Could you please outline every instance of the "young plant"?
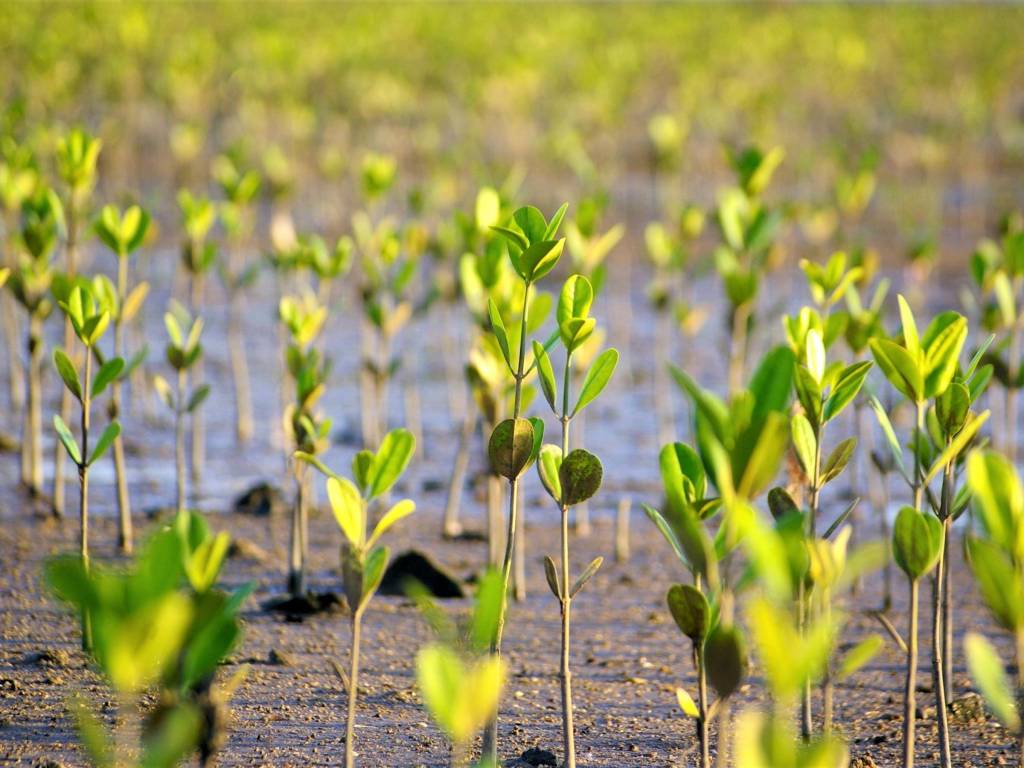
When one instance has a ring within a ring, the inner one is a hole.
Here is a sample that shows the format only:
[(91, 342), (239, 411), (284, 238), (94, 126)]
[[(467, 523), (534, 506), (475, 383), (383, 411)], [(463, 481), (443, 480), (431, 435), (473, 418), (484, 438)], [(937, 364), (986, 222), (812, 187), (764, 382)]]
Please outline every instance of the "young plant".
[[(101, 147), (100, 140), (79, 129), (74, 129), (57, 142), (57, 166), (60, 177), (66, 188), (66, 198), (63, 206), (66, 220), (66, 230), (64, 274), (70, 283), (76, 279), (78, 271), (78, 256), (82, 223), (86, 219), (90, 196), (95, 185), (97, 161)], [(55, 449), (54, 468), (53, 511), (58, 517), (63, 515), (65, 506), (65, 475), (64, 452), (59, 444)], [(65, 422), (71, 419), (72, 393), (66, 389), (63, 391), (59, 415)], [(73, 350), (76, 332), (70, 319), (65, 319), (63, 346), (65, 350)], [(75, 364), (79, 363), (77, 354), (72, 352), (70, 360)]]
[[(193, 196), (188, 190), (181, 190), (178, 194), (178, 203), (181, 215), (181, 222), (185, 235), (182, 246), (181, 263), (190, 284), (190, 312), (197, 317), (204, 315), (206, 288), (208, 274), (217, 261), (216, 245), (206, 239), (218, 216), (215, 205), (209, 198)], [(205, 425), (201, 408), (191, 413), (191, 476), (194, 483), (200, 482), (205, 459)], [(195, 363), (192, 370), (193, 385), (199, 387), (205, 383), (203, 360), (201, 356)]]
[(731, 154), (730, 158), (738, 183), (719, 194), (716, 216), (722, 239), (714, 254), (715, 267), (722, 281), (729, 306), (729, 321), (731, 332), (728, 380), (730, 391), (738, 391), (742, 385), (750, 336), (755, 323), (755, 309), (760, 286), (782, 218), (781, 213), (767, 206), (762, 199), (763, 193), (784, 156), (783, 149), (776, 147), (765, 153), (753, 146)]
[(236, 157), (224, 154), (214, 160), (213, 173), (226, 199), (221, 205), (220, 214), (229, 242), (227, 263), (222, 266), (221, 277), (228, 293), (228, 341), (235, 395), (236, 417), (236, 437), (241, 444), (249, 441), (253, 433), (253, 414), (244, 328), (246, 310), (245, 293), (259, 275), (259, 263), (247, 264), (245, 256), (247, 242), (253, 231), (254, 201), (261, 187), (261, 178), (257, 170), (244, 170)]
[[(543, 421), (521, 418), (523, 383), (538, 361), (534, 360), (527, 364), (527, 330), (531, 287), (555, 267), (564, 248), (564, 238), (554, 239), (567, 209), (565, 203), (548, 221), (538, 209), (528, 206), (517, 209), (509, 226), (495, 226), (495, 230), (505, 237), (509, 258), (523, 285), (523, 298), (519, 323), (518, 343), (510, 339), (496, 305), (489, 300), (488, 308), (492, 329), (506, 364), (514, 378), (514, 397), (511, 417), (497, 424), (488, 440), (488, 453), (492, 469), (507, 480), (509, 485), (509, 506), (505, 550), (502, 566), (503, 598), (496, 630), (491, 646), (492, 654), (499, 656), (507, 606), (506, 596), (511, 573), (518, 522), (520, 477), (537, 457), (543, 440)], [(497, 715), (484, 733), (484, 759), (497, 764)]]
[[(673, 367), (672, 374), (693, 402), (696, 448), (680, 443), (663, 447), (659, 458), (666, 500), (661, 512), (645, 505), (645, 510), (692, 577), (692, 584), (676, 584), (668, 591), (668, 606), (680, 630), (692, 641), (698, 680), (698, 700), (694, 706), (688, 693), (678, 695), (685, 712), (695, 720), (701, 754), (701, 768), (710, 766), (709, 724), (713, 717), (718, 720), (722, 734), (729, 728), (729, 697), (737, 690), (746, 672), (746, 654), (742, 633), (736, 625), (733, 569), (736, 558), (731, 556), (744, 540), (756, 514), (751, 502), (767, 488), (777, 473), (788, 437), (786, 411), (790, 406), (794, 364), (793, 352), (781, 346), (766, 354), (746, 389), (734, 392), (727, 403), (700, 387), (682, 371)], [(718, 764), (725, 767), (728, 760), (728, 740), (719, 743)], [(708, 681), (719, 695), (714, 707), (710, 704), (707, 693)], [(719, 526), (713, 537), (707, 526), (719, 515)], [(706, 495), (712, 483), (718, 496)]]
[(33, 496), (43, 493), (42, 403), (42, 364), (45, 347), (44, 323), (53, 310), (54, 304), (49, 294), (56, 275), (53, 266), (53, 252), (63, 224), (62, 208), (58, 196), (50, 190), (40, 189), (37, 193), (25, 200), (22, 209), (22, 228), (17, 241), (17, 261), (13, 271), (5, 271), (11, 293), (29, 316), (26, 343), (27, 363), (24, 367), (24, 391), (28, 393), (22, 430), (21, 481)]
[[(911, 444), (914, 456), (913, 475), (907, 479), (913, 493), (913, 508), (922, 512), (925, 492), (942, 533), (933, 588), (933, 635), (932, 658), (941, 757), (943, 768), (949, 768), (951, 760), (947, 712), (947, 694), (953, 680), (946, 673), (942, 652), (951, 653), (951, 643), (945, 640), (944, 603), (951, 613), (952, 598), (947, 594), (949, 580), (945, 555), (950, 526), (957, 510), (964, 507), (954, 503), (954, 466), (990, 414), (972, 414), (969, 407), (984, 388), (991, 374), (990, 369), (977, 370), (980, 354), (976, 355), (963, 375), (958, 376), (958, 360), (968, 332), (966, 319), (954, 312), (942, 313), (931, 322), (923, 336), (919, 336), (914, 317), (906, 300), (900, 295), (899, 300), (903, 329), (903, 344), (882, 338), (871, 339), (870, 345), (877, 363), (892, 385), (914, 405), (916, 410), (915, 431)], [(904, 475), (900, 447), (887, 416), (875, 400), (876, 415), (889, 441), (893, 456)], [(941, 472), (944, 476), (941, 500), (935, 501), (928, 485)], [(925, 420), (929, 400), (934, 401), (933, 429), (927, 430)], [(928, 433), (934, 434), (939, 449), (933, 452)]]
[[(120, 424), (113, 420), (106, 426), (90, 453), (91, 402), (101, 395), (109, 384), (119, 376), (124, 367), (123, 359), (115, 357), (101, 363), (94, 379), (93, 374), (93, 361), (98, 343), (109, 326), (111, 319), (110, 311), (99, 303), (93, 289), (86, 283), (71, 287), (66, 301), (61, 301), (60, 306), (71, 324), (75, 335), (84, 349), (84, 363), (81, 377), (67, 350), (57, 348), (54, 352), (54, 364), (67, 390), (80, 405), (80, 445), (60, 414), (55, 414), (53, 421), (59, 441), (78, 471), (80, 491), (80, 557), (83, 569), (89, 569), (89, 534), (88, 523), (89, 469), (105, 452), (120, 433)], [(91, 644), (91, 634), (89, 630), (88, 613), (84, 613), (83, 638), (84, 647), (89, 648)]]
[[(214, 536), (200, 517), (186, 512), (151, 537), (136, 560), (123, 570), (102, 566), (87, 569), (78, 557), (56, 557), (46, 564), (46, 577), (56, 594), (94, 624), (92, 658), (118, 696), (118, 718), (112, 735), (80, 698), (72, 701), (72, 712), (91, 763), (98, 768), (122, 767), (142, 749), (138, 766), (174, 766), (198, 748), (201, 765), (208, 765), (224, 733), (223, 702), (244, 675), (244, 667), (225, 687), (212, 685), (217, 667), (237, 644), (241, 633), (238, 612), (251, 589), (248, 585), (229, 595), (215, 587), (230, 541), (225, 532)], [(140, 710), (142, 697), (155, 688), (158, 692), (158, 705), (144, 716)], [(141, 734), (140, 745), (132, 744), (135, 732)]]
[(564, 764), (569, 768), (576, 768), (570, 661), (571, 602), (600, 566), (603, 558), (595, 558), (570, 585), (569, 540), (569, 507), (585, 502), (598, 492), (603, 474), (602, 464), (596, 456), (580, 448), (569, 451), (571, 421), (597, 398), (610, 380), (618, 360), (618, 350), (610, 349), (601, 354), (590, 367), (575, 403), (570, 409), (570, 391), (573, 356), (593, 334), (597, 321), (588, 315), (595, 295), (590, 280), (575, 274), (566, 281), (560, 296), (557, 312), (560, 339), (566, 353), (560, 398), (550, 358), (542, 345), (535, 341), (533, 347), (541, 388), (550, 407), (561, 423), (561, 447), (547, 444), (541, 449), (537, 466), (542, 484), (561, 509), (561, 564), (560, 577), (553, 558), (545, 556), (545, 569), (549, 587), (560, 604), (562, 622), (560, 678), (562, 695)]
[[(290, 453), (298, 452), (314, 457), (326, 450), (329, 443), (330, 420), (320, 418), (316, 411), (316, 406), (325, 390), (330, 364), (313, 345), (327, 319), (327, 308), (319, 304), (312, 292), (300, 297), (283, 296), (279, 305), (279, 315), (291, 338), (286, 354), (286, 366), (294, 387), (295, 398), (285, 412), (285, 428), (292, 444)], [(295, 460), (293, 466), (296, 484), (296, 497), (292, 512), (288, 588), (292, 597), (299, 598), (306, 596), (305, 569), (308, 547), (308, 513), (310, 504), (306, 462)]]
[(913, 768), (915, 757), (916, 685), (918, 654), (919, 583), (921, 578), (931, 572), (940, 558), (943, 544), (941, 523), (935, 516), (911, 507), (902, 507), (894, 522), (892, 546), (895, 561), (907, 577), (909, 585), (909, 619), (908, 623), (906, 684), (904, 692), (904, 716), (903, 731), (904, 747), (903, 768)]
[(154, 385), (161, 398), (175, 414), (176, 508), (180, 515), (186, 508), (186, 467), (185, 422), (187, 416), (195, 412), (209, 395), (210, 389), (208, 384), (189, 387), (188, 373), (202, 355), (203, 350), (200, 339), (204, 324), (201, 318), (193, 318), (185, 308), (176, 302), (172, 302), (170, 310), (164, 314), (164, 322), (169, 339), (166, 349), (166, 359), (176, 374), (176, 386), (173, 390), (170, 383), (161, 376), (154, 377)]
[[(108, 205), (104, 207), (94, 226), (97, 236), (115, 255), (118, 263), (116, 293), (113, 297), (114, 355), (125, 360), (125, 327), (141, 309), (149, 290), (149, 284), (143, 281), (129, 290), (129, 257), (141, 245), (149, 226), (149, 214), (138, 206), (132, 206), (122, 213), (116, 207)], [(118, 545), (122, 552), (131, 553), (133, 539), (131, 510), (127, 482), (123, 439), (118, 435), (113, 444), (113, 450), (119, 517)], [(122, 382), (142, 360), (143, 352), (135, 356), (112, 383), (109, 411), (111, 419), (121, 419), (122, 399)]]
[(406, 469), (415, 449), (415, 442), (408, 430), (396, 429), (386, 435), (376, 453), (364, 449), (355, 455), (352, 465), (353, 481), (337, 475), (311, 454), (300, 452), (296, 454), (296, 459), (312, 464), (327, 476), (326, 489), (333, 514), (345, 538), (342, 548), (341, 561), (343, 588), (351, 614), (351, 634), (350, 669), (347, 681), (348, 701), (345, 746), (345, 767), (353, 768), (355, 761), (355, 725), (360, 655), (361, 624), (363, 613), (380, 584), (387, 566), (390, 549), (378, 543), (382, 535), (396, 523), (414, 512), (416, 504), (407, 498), (397, 502), (380, 518), (373, 530), (369, 532), (368, 511), (371, 503), (387, 494)]
[(982, 595), (997, 622), (1013, 635), (1017, 680), (1011, 685), (996, 650), (982, 635), (972, 632), (967, 634), (964, 642), (970, 675), (994, 714), (1018, 740), (1018, 765), (1024, 766), (1024, 732), (1020, 708), (1024, 698), (1024, 544), (1024, 492), (1019, 475), (1010, 460), (992, 451), (974, 451), (967, 459), (967, 479), (980, 529), (979, 533), (967, 539), (967, 556)]
[[(480, 580), (475, 597), (473, 609), (466, 622), (454, 622), (440, 611), (421, 587), (414, 585), (410, 591), (437, 637), (435, 641), (420, 649), (416, 659), (416, 676), (424, 704), (434, 720), (445, 733), (452, 745), (450, 765), (454, 768), (466, 768), (472, 739), (497, 712), (507, 668), (502, 659), (488, 654), (489, 645), (496, 629), (502, 598), (500, 572), (490, 568)], [(477, 768), (493, 767), (485, 761)]]

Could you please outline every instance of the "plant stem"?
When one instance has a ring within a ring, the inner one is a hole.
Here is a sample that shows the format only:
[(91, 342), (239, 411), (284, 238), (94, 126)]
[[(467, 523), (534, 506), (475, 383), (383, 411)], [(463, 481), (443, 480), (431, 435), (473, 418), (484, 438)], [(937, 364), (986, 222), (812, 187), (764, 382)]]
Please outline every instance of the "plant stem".
[[(816, 521), (819, 513), (820, 499), (820, 480), (821, 446), (824, 431), (823, 424), (818, 430), (815, 443), (814, 465), (812, 470), (809, 487), (810, 503), (808, 525), (808, 536), (813, 540), (816, 534)], [(812, 708), (812, 688), (810, 676), (803, 681), (801, 703), (801, 734), (804, 741), (808, 741), (813, 731)], [(806, 593), (806, 586), (802, 579), (799, 588), (799, 614), (798, 619), (802, 636), (806, 631), (806, 627), (811, 611), (811, 604), (810, 597)]]
[(42, 318), (33, 312), (29, 317), (28, 365), (26, 371), (26, 387), (28, 395), (28, 406), (26, 415), (24, 440), (27, 444), (27, 474), (24, 478), (31, 493), (36, 495), (42, 492), (43, 480), (41, 396), (41, 361), (44, 343), (42, 323)]
[(933, 682), (936, 698), (936, 715), (941, 764), (942, 768), (951, 768), (950, 739), (948, 725), (946, 685), (943, 657), (944, 630), (943, 613), (944, 584), (946, 580), (946, 543), (949, 537), (951, 499), (953, 478), (952, 473), (953, 461), (945, 466), (939, 515), (943, 528), (943, 536), (933, 582), (932, 662)]
[(253, 433), (253, 416), (250, 389), (248, 365), (242, 323), (244, 308), (243, 298), (240, 288), (234, 288), (229, 301), (228, 332), (232, 372), (235, 388), (236, 410), (236, 436), (240, 443), (249, 442)]
[(710, 755), (708, 709), (707, 675), (705, 666), (703, 641), (694, 644), (695, 665), (697, 669), (698, 681), (698, 703), (699, 717), (697, 723), (697, 732), (700, 750), (700, 768), (710, 768), (711, 764)]
[(175, 436), (177, 510), (179, 514), (184, 512), (186, 505), (185, 472), (185, 433), (184, 424), (187, 383), (187, 371), (182, 367), (178, 372), (176, 412), (175, 417)]
[(302, 524), (305, 511), (305, 501), (304, 464), (296, 459), (294, 470), (296, 482), (296, 499), (292, 510), (291, 521), (288, 590), (293, 597), (300, 597), (305, 593), (304, 572), (304, 539), (302, 531)]
[[(822, 732), (826, 737), (832, 734), (833, 727), (834, 699), (834, 682), (832, 672), (831, 654), (826, 659), (822, 684)], [(822, 596), (821, 602), (826, 625), (831, 624), (831, 614), (832, 608), (831, 603), (832, 597), (830, 591), (826, 591)]]
[[(562, 585), (561, 606), (561, 665), (560, 669), (563, 716), (563, 743), (565, 768), (576, 768), (575, 756), (573, 710), (570, 661), (570, 632), (571, 610), (569, 554), (569, 505), (561, 503), (561, 581)], [(571, 374), (571, 351), (567, 351), (563, 382), (562, 412), (560, 418), (562, 433), (562, 456), (564, 461), (569, 451), (569, 434), (571, 418), (569, 411), (569, 405)]]
[[(1015, 643), (1017, 674), (1017, 691), (1016, 702), (1018, 712), (1024, 711), (1024, 631), (1018, 630), (1015, 635)], [(1019, 740), (1018, 750), (1019, 752), (1019, 766), (1024, 766), (1024, 725), (1021, 725), (1018, 736)]]
[[(112, 453), (115, 471), (119, 519), (118, 546), (122, 553), (131, 554), (133, 547), (133, 536), (130, 500), (128, 493), (123, 437), (120, 433), (114, 440)], [(128, 256), (118, 254), (118, 278), (117, 287), (119, 310), (114, 319), (114, 356), (124, 358), (124, 328), (120, 309), (123, 305), (127, 292), (128, 268)], [(122, 399), (122, 381), (120, 375), (112, 382), (111, 393), (111, 419), (120, 419)]]
[(354, 733), (358, 687), (362, 608), (358, 608), (352, 615), (351, 630), (352, 645), (350, 655), (350, 665), (345, 744), (345, 768), (354, 768)]
[[(889, 545), (891, 538), (888, 516), (889, 500), (889, 477), (887, 473), (880, 473), (879, 478), (881, 497), (880, 514), (882, 537), (882, 541)], [(887, 556), (883, 572), (883, 603), (882, 610), (887, 612), (892, 607), (892, 592), (893, 558)]]
[[(196, 408), (191, 415), (191, 478), (194, 486), (201, 481), (202, 469), (205, 463), (205, 424), (202, 413), (202, 409)], [(205, 276), (201, 272), (193, 275), (191, 291), (192, 314), (195, 318), (201, 316), (204, 299)], [(192, 367), (192, 379), (194, 387), (201, 387), (204, 380), (204, 365), (203, 356), (199, 355)]]
[[(67, 231), (65, 272), (69, 280), (73, 280), (77, 273), (78, 210), (73, 192), (69, 201), (67, 216)], [(54, 485), (52, 497), (53, 504), (52, 509), (54, 516), (63, 517), (66, 497), (64, 451), (59, 441), (55, 447), (54, 462)], [(71, 392), (65, 387), (62, 392), (60, 411), (61, 418), (66, 422), (70, 421), (72, 407)], [(70, 352), (75, 348), (75, 334), (69, 317), (65, 316), (64, 329), (64, 349)]]
[[(87, 575), (89, 569), (89, 556), (88, 497), (88, 469), (89, 443), (88, 436), (90, 423), (92, 350), (86, 347), (81, 404), (81, 428), (82, 440), (80, 462), (78, 466), (80, 485), (80, 551), (83, 568)], [(83, 649), (87, 650), (91, 649), (91, 620), (87, 610), (83, 615)]]
[[(505, 551), (502, 567), (502, 589), (501, 606), (495, 634), (490, 650), (492, 655), (500, 657), (502, 640), (508, 603), (507, 599), (517, 525), (519, 478), (509, 479), (509, 509)], [(524, 293), (521, 317), (520, 340), (518, 352), (518, 362), (515, 378), (514, 403), (512, 418), (519, 419), (522, 401), (522, 384), (524, 377), (527, 324), (527, 313), (531, 283), (526, 281)], [(497, 733), (498, 717), (496, 712), (484, 732), (484, 760), (489, 760), (492, 764), (497, 765)]]
[(917, 444), (920, 437), (923, 433), (924, 425), (925, 404), (923, 400), (915, 403), (916, 411), (916, 429), (914, 437), (914, 474), (912, 479), (913, 501), (914, 508), (919, 511), (922, 511), (922, 502), (923, 486), (921, 476), (921, 465), (919, 452), (917, 449)]
[(476, 424), (476, 417), (467, 410), (464, 416), (447, 496), (443, 521), (443, 537), (452, 539), (462, 533), (462, 525), (459, 519), (460, 504), (469, 460), (469, 447)]
[(751, 300), (733, 308), (731, 344), (728, 379), (730, 393), (738, 392), (742, 387), (747, 348), (748, 324), (751, 312)]
[(918, 604), (919, 584), (917, 580), (910, 579), (910, 607), (909, 630), (907, 640), (907, 666), (904, 705), (904, 751), (903, 768), (914, 768), (916, 702), (915, 697), (918, 650)]

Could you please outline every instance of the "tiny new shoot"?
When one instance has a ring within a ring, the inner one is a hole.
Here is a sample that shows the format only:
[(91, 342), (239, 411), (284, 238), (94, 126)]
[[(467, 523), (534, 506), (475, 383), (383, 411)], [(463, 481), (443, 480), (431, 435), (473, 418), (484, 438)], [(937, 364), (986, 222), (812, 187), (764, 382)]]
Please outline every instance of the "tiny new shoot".
[(562, 623), (560, 676), (563, 713), (563, 744), (566, 768), (576, 768), (570, 660), (571, 601), (600, 567), (603, 558), (595, 558), (570, 585), (569, 540), (569, 509), (592, 498), (599, 489), (603, 473), (602, 464), (596, 456), (580, 448), (569, 451), (570, 426), (573, 418), (597, 398), (609, 382), (618, 360), (618, 351), (610, 349), (599, 355), (588, 371), (575, 404), (570, 407), (570, 390), (573, 354), (589, 339), (596, 326), (596, 320), (588, 315), (595, 295), (590, 281), (581, 275), (574, 275), (567, 280), (560, 295), (557, 311), (559, 336), (566, 353), (560, 399), (551, 360), (541, 343), (534, 341), (533, 348), (541, 388), (547, 402), (561, 423), (561, 447), (546, 444), (540, 451), (537, 467), (544, 488), (561, 509), (561, 563), (560, 576), (552, 557), (545, 557), (545, 572), (550, 589), (560, 604)]
[[(129, 290), (129, 258), (141, 245), (148, 231), (150, 220), (149, 214), (138, 206), (131, 206), (122, 213), (116, 207), (109, 205), (104, 207), (94, 226), (97, 236), (116, 255), (118, 268), (115, 292), (111, 298), (114, 332), (114, 355), (125, 360), (125, 327), (142, 307), (149, 289), (148, 283), (142, 282)], [(131, 553), (133, 544), (132, 519), (126, 472), (123, 440), (120, 434), (114, 441), (112, 453), (114, 462), (119, 518), (118, 545), (122, 552)], [(112, 383), (109, 409), (110, 417), (115, 420), (122, 418), (122, 385), (124, 380), (143, 359), (147, 352), (143, 350), (134, 356)]]
[(363, 613), (380, 584), (388, 563), (389, 549), (378, 543), (382, 535), (396, 523), (416, 511), (414, 502), (405, 498), (389, 508), (370, 532), (368, 514), (370, 503), (385, 495), (405, 471), (415, 450), (415, 440), (406, 429), (396, 429), (386, 435), (376, 453), (365, 449), (356, 454), (352, 463), (352, 480), (337, 475), (312, 454), (297, 452), (295, 458), (313, 465), (327, 476), (326, 487), (332, 513), (344, 536), (341, 557), (341, 568), (344, 593), (351, 612), (351, 636), (350, 669), (346, 683), (348, 698), (345, 745), (345, 767), (352, 768), (355, 764), (355, 725), (360, 655), (361, 624)]

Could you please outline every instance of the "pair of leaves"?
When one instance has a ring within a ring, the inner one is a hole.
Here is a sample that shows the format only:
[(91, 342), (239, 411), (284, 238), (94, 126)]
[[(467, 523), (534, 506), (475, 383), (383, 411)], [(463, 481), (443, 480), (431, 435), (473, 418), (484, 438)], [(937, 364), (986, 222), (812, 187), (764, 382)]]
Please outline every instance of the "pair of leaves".
[[(608, 384), (615, 370), (619, 357), (618, 351), (612, 348), (604, 351), (596, 358), (588, 370), (575, 405), (566, 416), (571, 419), (596, 399)], [(535, 340), (534, 345), (534, 355), (537, 362), (538, 376), (542, 391), (553, 412), (559, 415), (560, 409), (557, 403), (558, 398), (553, 369), (547, 351)]]
[(149, 228), (150, 216), (145, 210), (134, 204), (122, 213), (114, 205), (108, 205), (103, 208), (94, 226), (96, 233), (103, 242), (120, 257), (126, 256), (137, 249), (141, 244)]
[(83, 461), (82, 451), (67, 425), (58, 413), (53, 416), (53, 422), (58, 437), (72, 461), (80, 467), (86, 467), (91, 465), (101, 458), (120, 433), (120, 424), (116, 421), (112, 421), (106, 426), (87, 461)]
[(560, 600), (566, 599), (570, 600), (574, 598), (597, 572), (603, 562), (603, 557), (598, 557), (593, 559), (579, 576), (574, 581), (567, 594), (564, 594), (555, 564), (551, 557), (545, 556), (544, 560), (545, 576), (549, 587), (553, 595)]
[(368, 552), (354, 547), (343, 548), (341, 563), (343, 586), (349, 607), (353, 614), (361, 610), (373, 596), (381, 583), (389, 558), (389, 549), (385, 546), (377, 546)]
[(363, 492), (367, 500), (373, 500), (389, 491), (405, 471), (415, 451), (415, 438), (409, 430), (402, 428), (390, 431), (384, 438), (376, 453), (366, 450), (361, 451), (354, 457), (352, 467), (354, 479)]
[(431, 644), (420, 650), (416, 658), (416, 676), (425, 705), (435, 721), (453, 743), (464, 746), (491, 719), (497, 710), (505, 679), (505, 668), (501, 659), (493, 654), (466, 663), (450, 648), (440, 644)]
[(329, 502), (336, 521), (352, 548), (360, 552), (371, 549), (385, 532), (397, 522), (415, 511), (415, 503), (407, 499), (396, 502), (381, 518), (367, 539), (366, 501), (356, 486), (346, 478), (334, 476), (328, 478), (326, 483)]
[(563, 460), (561, 450), (558, 446), (549, 444), (542, 447), (539, 453), (538, 471), (543, 485), (551, 497), (562, 507), (570, 507), (586, 501), (595, 495), (600, 487), (603, 476), (603, 468), (599, 459), (594, 455), (583, 449), (573, 449)]

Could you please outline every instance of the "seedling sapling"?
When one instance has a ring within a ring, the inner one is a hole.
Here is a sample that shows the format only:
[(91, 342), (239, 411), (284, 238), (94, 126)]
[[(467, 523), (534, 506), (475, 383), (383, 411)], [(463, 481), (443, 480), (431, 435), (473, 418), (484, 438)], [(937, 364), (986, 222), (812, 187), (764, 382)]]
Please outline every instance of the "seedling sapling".
[[(181, 222), (185, 235), (182, 246), (181, 263), (190, 284), (190, 311), (193, 316), (200, 317), (204, 314), (207, 277), (217, 260), (216, 245), (206, 239), (217, 218), (216, 208), (212, 201), (205, 197), (195, 197), (187, 190), (181, 190), (178, 195), (178, 203), (181, 214)], [(201, 408), (191, 413), (191, 475), (193, 483), (200, 483), (205, 460), (205, 425)], [(204, 362), (201, 356), (196, 361), (191, 372), (193, 385), (199, 387), (205, 383)]]
[[(66, 222), (65, 260), (64, 273), (69, 282), (76, 280), (78, 269), (78, 252), (81, 226), (86, 217), (90, 197), (96, 182), (96, 168), (101, 145), (100, 140), (79, 129), (74, 129), (59, 140), (57, 147), (57, 166), (60, 177), (66, 188), (67, 195), (64, 207)], [(64, 452), (59, 444), (55, 447), (54, 462), (54, 486), (52, 498), (54, 514), (59, 517), (63, 515), (65, 507), (65, 475)], [(71, 361), (78, 365), (77, 353), (73, 353), (75, 332), (71, 320), (67, 317), (65, 321), (63, 348), (69, 351)], [(71, 419), (72, 395), (66, 388), (62, 394), (59, 416), (66, 422)]]
[[(495, 303), (488, 302), (492, 329), (505, 361), (515, 380), (512, 415), (494, 428), (488, 443), (488, 453), (493, 470), (509, 481), (509, 506), (505, 550), (502, 566), (503, 594), (502, 607), (491, 647), (492, 654), (499, 656), (507, 606), (507, 591), (510, 578), (517, 532), (519, 481), (522, 474), (537, 457), (543, 440), (543, 421), (521, 418), (523, 383), (538, 361), (533, 360), (527, 365), (526, 346), (531, 287), (555, 267), (564, 247), (564, 238), (554, 240), (568, 206), (564, 204), (548, 222), (538, 209), (528, 206), (517, 209), (509, 226), (493, 228), (505, 237), (509, 258), (524, 287), (518, 346), (513, 347)], [(497, 715), (485, 731), (484, 746), (484, 759), (497, 764)]]
[[(285, 430), (292, 444), (291, 453), (298, 452), (314, 457), (326, 450), (329, 444), (330, 420), (321, 418), (315, 410), (325, 390), (330, 364), (313, 345), (327, 319), (327, 308), (319, 304), (314, 294), (307, 293), (301, 297), (286, 296), (280, 300), (279, 315), (291, 338), (286, 355), (286, 366), (294, 387), (295, 399), (285, 410)], [(310, 503), (306, 462), (295, 460), (293, 466), (296, 484), (296, 496), (292, 511), (288, 588), (293, 598), (301, 598), (306, 596), (305, 567), (308, 550), (308, 514)]]
[(573, 418), (597, 398), (609, 382), (618, 360), (618, 350), (610, 349), (598, 356), (588, 371), (575, 404), (570, 411), (570, 391), (573, 355), (593, 334), (597, 321), (588, 315), (595, 295), (590, 280), (580, 275), (574, 275), (567, 280), (560, 296), (557, 312), (560, 339), (566, 354), (560, 400), (551, 361), (542, 344), (534, 341), (533, 348), (541, 388), (549, 405), (561, 423), (561, 448), (546, 444), (540, 451), (537, 467), (544, 488), (561, 508), (561, 573), (560, 577), (552, 557), (545, 557), (545, 570), (549, 587), (560, 604), (562, 621), (560, 674), (563, 714), (563, 743), (566, 768), (576, 768), (570, 660), (571, 601), (599, 569), (603, 558), (595, 558), (570, 586), (569, 539), (569, 508), (585, 501), (597, 494), (604, 470), (597, 457), (579, 447), (569, 452), (570, 426)]
[(355, 455), (352, 465), (353, 481), (337, 475), (311, 454), (300, 452), (296, 454), (297, 459), (312, 464), (327, 476), (326, 488), (333, 515), (345, 538), (342, 549), (341, 564), (343, 587), (351, 613), (351, 639), (350, 669), (347, 681), (348, 701), (345, 748), (345, 767), (352, 768), (355, 764), (355, 725), (360, 655), (360, 643), (362, 615), (381, 582), (388, 562), (389, 548), (377, 543), (382, 535), (396, 523), (416, 511), (414, 502), (405, 499), (393, 504), (369, 533), (368, 512), (370, 504), (386, 494), (405, 471), (415, 450), (415, 440), (406, 429), (396, 429), (386, 435), (376, 453), (364, 449)]
[[(88, 525), (89, 469), (105, 452), (120, 433), (120, 423), (112, 420), (104, 429), (91, 452), (89, 442), (92, 401), (103, 393), (108, 385), (119, 376), (124, 367), (123, 359), (114, 357), (102, 363), (93, 379), (93, 360), (97, 345), (110, 324), (111, 316), (109, 309), (102, 307), (88, 284), (76, 284), (71, 289), (66, 301), (60, 301), (60, 306), (71, 324), (75, 335), (84, 349), (84, 364), (81, 378), (67, 351), (59, 348), (54, 351), (54, 364), (67, 390), (80, 406), (80, 446), (60, 414), (55, 414), (53, 421), (59, 441), (78, 471), (80, 491), (80, 557), (83, 569), (89, 571), (89, 529)], [(83, 647), (90, 648), (92, 643), (88, 612), (83, 614)]]
[(24, 389), (28, 398), (24, 416), (22, 432), (21, 481), (33, 496), (43, 493), (42, 403), (42, 363), (45, 346), (44, 323), (55, 306), (49, 294), (56, 275), (53, 265), (53, 252), (63, 225), (62, 209), (58, 196), (51, 190), (41, 188), (22, 203), (22, 228), (17, 240), (16, 265), (12, 273), (5, 268), (5, 278), (9, 275), (8, 285), (14, 297), (28, 315), (28, 326), (26, 338), (27, 364), (24, 368)]
[(161, 398), (175, 414), (176, 506), (179, 513), (186, 510), (186, 467), (185, 424), (186, 417), (197, 410), (209, 395), (210, 386), (205, 384), (189, 389), (188, 372), (202, 356), (203, 350), (200, 339), (203, 328), (202, 318), (193, 318), (185, 308), (176, 302), (172, 302), (170, 310), (164, 314), (164, 323), (169, 339), (166, 349), (167, 361), (176, 374), (176, 386), (173, 390), (170, 383), (161, 376), (154, 377), (154, 385)]
[[(143, 281), (129, 291), (128, 282), (129, 257), (141, 246), (149, 227), (149, 213), (137, 206), (132, 206), (122, 213), (116, 207), (108, 205), (104, 207), (94, 226), (97, 235), (116, 256), (118, 264), (116, 294), (113, 298), (114, 356), (125, 359), (125, 327), (141, 309), (149, 290), (149, 284)], [(114, 462), (119, 516), (118, 545), (122, 552), (131, 553), (133, 540), (131, 509), (127, 483), (123, 440), (120, 435), (114, 440), (112, 453)], [(135, 355), (112, 383), (109, 411), (111, 420), (120, 419), (122, 406), (122, 382), (142, 360), (145, 353), (143, 349), (139, 355)]]

